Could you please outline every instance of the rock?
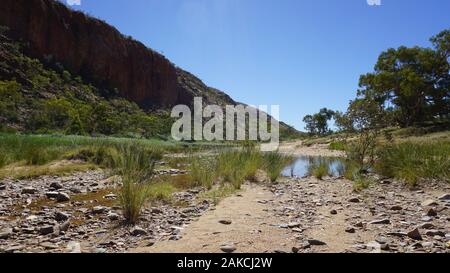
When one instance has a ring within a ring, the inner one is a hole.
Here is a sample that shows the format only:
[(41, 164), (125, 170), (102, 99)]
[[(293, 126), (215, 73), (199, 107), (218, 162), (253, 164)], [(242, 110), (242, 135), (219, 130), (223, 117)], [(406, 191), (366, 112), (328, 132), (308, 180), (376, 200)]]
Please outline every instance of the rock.
[(66, 193), (58, 193), (58, 195), (56, 197), (57, 202), (65, 202), (70, 201), (70, 196)]
[(386, 224), (390, 224), (391, 223), (389, 219), (381, 219), (379, 220), (375, 220), (371, 222), (369, 222), (369, 224), (378, 225)]
[(0, 191), (6, 190), (6, 185), (4, 183), (0, 183)]
[(68, 220), (70, 217), (70, 215), (66, 213), (62, 212), (56, 212), (55, 216), (55, 220), (59, 222)]
[(162, 214), (163, 212), (161, 209), (157, 208), (152, 208), (151, 213), (154, 214)]
[(120, 216), (116, 213), (110, 213), (109, 212), (108, 217), (111, 221), (115, 221), (120, 219)]
[(402, 207), (398, 205), (395, 205), (391, 207), (390, 210), (395, 211), (400, 211), (404, 209)]
[(439, 204), (435, 201), (436, 200), (431, 199), (428, 199), (424, 201), (421, 204), (422, 208), (423, 207), (435, 206)]
[(70, 225), (70, 220), (67, 220), (67, 221), (63, 223), (59, 226), (59, 230), (65, 232), (69, 229)]
[(70, 242), (69, 242), (66, 248), (67, 250), (67, 252), (72, 253), (81, 253), (81, 244), (78, 242), (72, 241)]
[(423, 229), (433, 229), (435, 226), (431, 223), (424, 223), (419, 226), (419, 227)]
[(354, 227), (347, 227), (345, 230), (345, 232), (350, 233), (355, 233), (356, 231)]
[(235, 246), (231, 245), (223, 245), (225, 246), (221, 246), (220, 249), (222, 251), (226, 253), (232, 253), (236, 251), (238, 249)]
[(330, 212), (331, 215), (337, 215), (338, 212), (336, 211), (338, 210), (332, 209)]
[(437, 236), (444, 237), (446, 236), (445, 232), (437, 230), (429, 230), (425, 232), (425, 235), (432, 237)]
[(136, 227), (133, 228), (131, 232), (131, 235), (134, 236), (138, 237), (139, 236), (143, 236), (147, 235), (147, 231), (145, 231), (145, 230), (141, 228), (136, 226)]
[(7, 228), (0, 231), (0, 239), (8, 239), (13, 233), (13, 229), (9, 228)]
[(108, 208), (103, 206), (97, 206), (92, 209), (93, 214), (102, 214), (108, 211)]
[(415, 229), (407, 233), (407, 236), (412, 239), (415, 240), (422, 240), (422, 237), (418, 228), (415, 228)]
[(46, 192), (45, 194), (47, 198), (52, 199), (56, 199), (59, 193), (58, 192), (54, 192), (52, 191), (50, 192)]
[(321, 246), (328, 245), (325, 242), (315, 239), (308, 239), (307, 242), (312, 246)]
[(109, 194), (105, 196), (102, 198), (112, 200), (117, 199), (117, 195), (113, 194)]
[(23, 194), (33, 194), (37, 193), (37, 190), (31, 187), (25, 187), (27, 188), (23, 188), (21, 192)]
[(40, 244), (40, 246), (48, 250), (52, 249), (56, 249), (60, 248), (56, 245), (52, 243), (48, 242), (44, 242)]
[(436, 211), (432, 208), (429, 208), (427, 212), (427, 216), (432, 217), (436, 217), (438, 215)]
[(42, 235), (47, 235), (53, 233), (54, 233), (55, 229), (55, 227), (51, 225), (47, 225), (45, 226), (44, 226), (39, 229), (39, 233)]
[(444, 201), (449, 201), (450, 199), (450, 194), (446, 193), (448, 194), (445, 194), (439, 197), (438, 199)]
[(388, 232), (387, 235), (397, 237), (406, 237), (409, 235), (405, 232)]
[(219, 223), (225, 225), (231, 225), (232, 223), (232, 221), (230, 220), (220, 220)]
[(351, 198), (348, 200), (350, 203), (360, 203), (361, 201), (359, 198), (355, 197)]
[(293, 223), (289, 223), (288, 226), (288, 228), (292, 228), (291, 229), (300, 227), (302, 225), (300, 223), (294, 222)]
[(54, 182), (50, 184), (50, 188), (55, 189), (53, 190), (58, 190), (63, 188), (62, 184), (58, 182)]

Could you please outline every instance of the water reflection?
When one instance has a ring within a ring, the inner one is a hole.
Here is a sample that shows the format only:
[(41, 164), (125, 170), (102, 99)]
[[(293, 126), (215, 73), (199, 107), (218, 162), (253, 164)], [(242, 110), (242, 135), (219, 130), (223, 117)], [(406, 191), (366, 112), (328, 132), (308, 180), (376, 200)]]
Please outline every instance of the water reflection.
[(292, 164), (285, 168), (282, 173), (282, 176), (291, 177), (303, 177), (309, 175), (309, 171), (312, 166), (316, 166), (324, 163), (328, 167), (330, 175), (335, 176), (342, 176), (345, 171), (345, 160), (341, 158), (324, 157), (310, 156), (302, 156), (295, 159)]

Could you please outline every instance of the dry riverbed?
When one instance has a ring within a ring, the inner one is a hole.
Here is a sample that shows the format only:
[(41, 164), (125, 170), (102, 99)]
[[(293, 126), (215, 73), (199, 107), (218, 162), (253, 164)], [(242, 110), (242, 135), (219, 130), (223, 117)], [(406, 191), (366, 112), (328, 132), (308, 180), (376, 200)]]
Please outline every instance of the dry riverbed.
[(375, 185), (360, 193), (353, 193), (351, 181), (335, 178), (320, 180), (313, 178), (283, 178), (277, 185), (255, 184), (245, 184), (242, 190), (215, 205), (198, 197), (199, 190), (176, 193), (171, 204), (154, 203), (145, 208), (139, 225), (134, 227), (124, 226), (120, 209), (117, 205), (117, 177), (108, 178), (102, 170), (78, 173), (67, 177), (43, 177), (31, 180), (4, 180), (0, 182), (0, 251), (5, 252), (215, 252), (389, 252), (450, 252), (450, 188), (448, 184), (439, 182), (429, 182), (421, 189), (411, 190), (399, 181), (378, 179)]

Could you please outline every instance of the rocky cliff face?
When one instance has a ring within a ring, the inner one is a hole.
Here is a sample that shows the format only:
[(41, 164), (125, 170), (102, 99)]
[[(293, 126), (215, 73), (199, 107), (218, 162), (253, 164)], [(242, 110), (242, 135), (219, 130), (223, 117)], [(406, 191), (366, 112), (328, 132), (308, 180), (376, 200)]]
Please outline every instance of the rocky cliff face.
[(117, 89), (120, 95), (137, 103), (145, 108), (156, 107), (167, 107), (180, 103), (189, 104), (192, 100), (192, 87), (180, 83), (178, 75), (180, 70), (163, 56), (140, 43), (124, 36), (111, 26), (97, 19), (92, 18), (80, 12), (70, 10), (62, 4), (53, 0), (1, 0), (0, 11), (0, 24), (8, 27), (14, 36), (29, 43), (29, 54), (34, 57), (42, 59), (51, 59), (64, 65), (71, 73), (81, 76), (97, 85), (111, 89)]

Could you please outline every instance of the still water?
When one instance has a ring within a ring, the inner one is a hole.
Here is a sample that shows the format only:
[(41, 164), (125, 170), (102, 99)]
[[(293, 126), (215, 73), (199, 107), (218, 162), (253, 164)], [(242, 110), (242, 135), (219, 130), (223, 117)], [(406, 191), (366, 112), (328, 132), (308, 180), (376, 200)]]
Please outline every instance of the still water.
[(340, 176), (344, 174), (345, 168), (345, 160), (341, 158), (322, 157), (312, 156), (302, 156), (296, 158), (293, 163), (284, 169), (281, 176), (292, 177), (303, 177), (309, 175), (309, 171), (312, 166), (322, 164), (327, 164), (330, 174), (334, 176)]

